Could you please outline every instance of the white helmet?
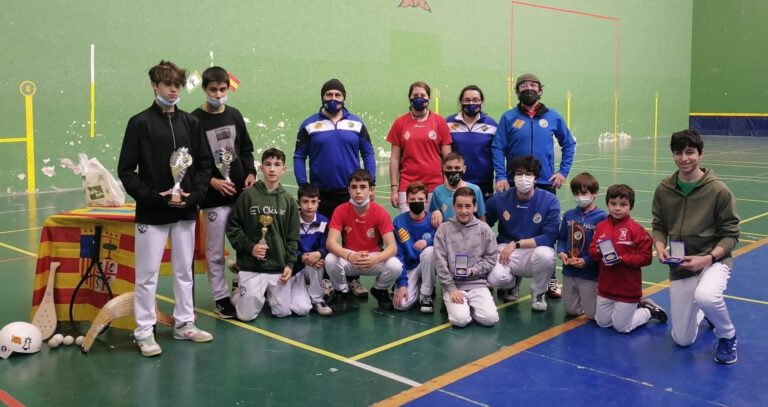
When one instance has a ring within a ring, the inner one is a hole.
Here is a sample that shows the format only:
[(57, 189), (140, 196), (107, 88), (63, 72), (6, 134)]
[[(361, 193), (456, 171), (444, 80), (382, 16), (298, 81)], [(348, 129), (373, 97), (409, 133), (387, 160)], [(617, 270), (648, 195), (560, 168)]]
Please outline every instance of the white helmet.
[(41, 349), (42, 343), (42, 335), (40, 330), (35, 326), (26, 322), (14, 322), (8, 324), (0, 330), (0, 357), (6, 359), (12, 352), (23, 353), (36, 353)]

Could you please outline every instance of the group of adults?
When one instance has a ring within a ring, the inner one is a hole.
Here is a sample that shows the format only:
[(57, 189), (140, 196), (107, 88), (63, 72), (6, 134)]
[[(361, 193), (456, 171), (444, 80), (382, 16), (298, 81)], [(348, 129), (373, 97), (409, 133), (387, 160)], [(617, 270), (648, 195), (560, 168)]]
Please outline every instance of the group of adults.
[[(462, 179), (479, 186), (486, 201), (495, 193), (510, 189), (511, 170), (508, 164), (516, 157), (533, 156), (541, 163), (541, 171), (535, 182), (535, 187), (555, 193), (567, 179), (574, 158), (576, 143), (562, 115), (542, 104), (543, 84), (536, 74), (526, 73), (516, 79), (515, 90), (519, 103), (502, 114), (498, 122), (483, 110), (485, 102), (483, 91), (477, 85), (468, 85), (461, 90), (458, 97), (460, 111), (445, 118), (429, 109), (432, 93), (429, 84), (419, 81), (412, 83), (408, 90), (409, 109), (393, 122), (385, 140), (391, 144), (389, 163), (391, 205), (403, 212), (408, 212), (405, 190), (410, 183), (419, 181), (427, 185), (430, 193), (443, 182), (442, 157), (454, 150), (465, 158), (466, 170)], [(347, 183), (350, 174), (361, 167), (369, 172), (376, 183), (376, 159), (370, 135), (362, 119), (346, 108), (347, 90), (339, 79), (331, 79), (321, 86), (321, 109), (305, 120), (299, 128), (294, 154), (294, 173), (298, 184), (311, 183), (319, 187), (321, 203), (317, 211), (330, 218), (335, 208), (350, 199)], [(560, 297), (560, 288), (553, 269), (547, 292), (550, 297)], [(554, 139), (561, 149), (560, 163), (556, 169)], [(366, 290), (359, 284), (352, 284), (358, 296)]]

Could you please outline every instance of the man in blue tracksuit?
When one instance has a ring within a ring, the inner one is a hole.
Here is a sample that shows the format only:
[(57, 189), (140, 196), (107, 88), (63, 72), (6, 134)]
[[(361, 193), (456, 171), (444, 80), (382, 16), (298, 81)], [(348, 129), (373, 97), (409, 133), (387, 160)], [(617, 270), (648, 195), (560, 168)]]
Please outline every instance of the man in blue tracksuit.
[[(514, 108), (505, 112), (500, 119), (492, 146), (497, 191), (506, 191), (510, 186), (508, 181), (511, 177), (509, 165), (514, 158), (521, 156), (534, 156), (541, 164), (541, 172), (536, 181), (536, 187), (554, 193), (565, 181), (572, 166), (575, 153), (576, 142), (562, 117), (555, 110), (547, 108), (540, 100), (543, 93), (543, 87), (537, 75), (527, 73), (517, 78), (515, 90), (520, 103)], [(554, 273), (548, 285), (548, 296), (560, 298), (559, 286)], [(553, 136), (557, 139), (562, 155), (559, 169), (555, 172), (555, 158)]]
[[(335, 207), (350, 200), (348, 189), (348, 178), (356, 170), (360, 169), (360, 160), (362, 156), (364, 169), (370, 173), (372, 178), (371, 186), (375, 184), (376, 174), (376, 165), (373, 147), (366, 127), (362, 120), (348, 111), (345, 106), (346, 90), (342, 82), (337, 79), (332, 79), (323, 84), (321, 91), (322, 106), (319, 112), (307, 118), (300, 126), (294, 152), (294, 172), (298, 185), (312, 183), (320, 190), (320, 202), (317, 212), (330, 219)], [(351, 292), (358, 297), (367, 297), (368, 292), (360, 283), (359, 278), (349, 278)], [(306, 161), (309, 157), (309, 176), (307, 178)]]

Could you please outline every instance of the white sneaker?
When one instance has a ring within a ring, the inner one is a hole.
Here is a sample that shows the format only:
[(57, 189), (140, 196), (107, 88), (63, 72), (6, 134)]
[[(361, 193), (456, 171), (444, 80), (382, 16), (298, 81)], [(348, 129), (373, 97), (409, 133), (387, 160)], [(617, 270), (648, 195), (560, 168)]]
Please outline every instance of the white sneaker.
[(194, 342), (208, 342), (213, 340), (213, 336), (211, 334), (196, 327), (193, 322), (187, 322), (179, 327), (174, 327), (173, 337), (174, 339), (183, 340), (190, 340)]
[(136, 342), (143, 356), (150, 357), (158, 355), (162, 353), (162, 350), (158, 343), (155, 341), (154, 334), (142, 339), (136, 339)]
[(546, 301), (546, 292), (544, 293), (534, 295), (532, 292), (533, 303), (532, 301), (532, 311), (543, 312), (547, 310), (548, 305)]
[(313, 305), (315, 310), (319, 315), (324, 316), (329, 316), (333, 314), (333, 310), (323, 301), (321, 301)]

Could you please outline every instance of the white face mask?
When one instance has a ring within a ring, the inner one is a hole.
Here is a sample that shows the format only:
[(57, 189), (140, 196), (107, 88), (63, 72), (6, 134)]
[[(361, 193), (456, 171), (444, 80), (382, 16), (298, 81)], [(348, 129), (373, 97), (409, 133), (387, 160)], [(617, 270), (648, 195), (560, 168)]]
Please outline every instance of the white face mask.
[(358, 203), (353, 200), (355, 199), (350, 198), (349, 202), (350, 202), (352, 206), (359, 208), (363, 208), (364, 207), (370, 203), (370, 196), (363, 201), (363, 202), (358, 204)]
[(180, 98), (181, 97), (178, 97), (174, 100), (169, 100), (165, 98), (158, 94), (157, 93), (156, 98), (156, 99), (162, 106), (167, 108), (171, 107), (175, 105), (179, 102)]
[(517, 190), (522, 193), (525, 194), (529, 192), (534, 188), (535, 182), (535, 176), (517, 175), (514, 178), (514, 183)]
[(580, 195), (574, 196), (574, 200), (577, 206), (581, 208), (584, 208), (590, 205), (593, 200), (593, 199), (592, 195), (587, 194), (589, 195)]

